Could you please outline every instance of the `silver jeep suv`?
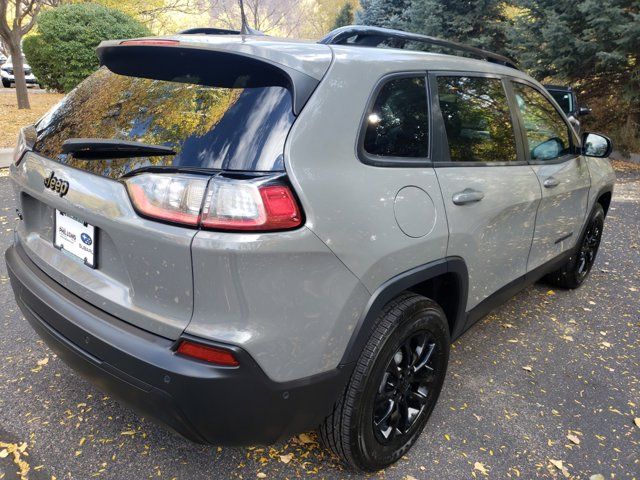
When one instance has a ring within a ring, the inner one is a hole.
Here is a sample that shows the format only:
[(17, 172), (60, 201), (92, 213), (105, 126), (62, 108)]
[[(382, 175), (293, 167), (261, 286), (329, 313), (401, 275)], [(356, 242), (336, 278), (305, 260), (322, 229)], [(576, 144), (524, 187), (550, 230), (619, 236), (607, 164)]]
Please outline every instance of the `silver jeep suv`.
[[(514, 292), (544, 276), (557, 285), (574, 289), (584, 282), (594, 262), (614, 185), (609, 139), (590, 133), (578, 139), (559, 107), (542, 86), (500, 55), (428, 37), (369, 27), (343, 27), (316, 44), (201, 28), (169, 37), (104, 42), (97, 50), (102, 66), (35, 125), (22, 130), (11, 171), (21, 218), (6, 259), (15, 296), (27, 320), (58, 355), (99, 387), (197, 442), (233, 444), (267, 443), (319, 425), (322, 441), (352, 467), (372, 471), (397, 461), (415, 443), (435, 405), (445, 377), (451, 341)], [(424, 52), (434, 45), (482, 58), (476, 59)]]

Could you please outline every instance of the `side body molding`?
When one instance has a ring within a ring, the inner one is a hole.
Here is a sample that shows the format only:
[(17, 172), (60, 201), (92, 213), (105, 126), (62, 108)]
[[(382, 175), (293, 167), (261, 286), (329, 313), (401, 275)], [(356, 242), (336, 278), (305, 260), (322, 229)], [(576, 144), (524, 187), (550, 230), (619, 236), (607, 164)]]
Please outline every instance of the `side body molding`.
[(372, 295), (362, 316), (357, 324), (340, 363), (342, 366), (354, 363), (358, 358), (371, 334), (377, 318), (385, 305), (402, 292), (441, 275), (451, 274), (457, 284), (458, 295), (456, 299), (455, 318), (449, 318), (451, 338), (455, 339), (463, 333), (466, 316), (466, 310), (468, 286), (468, 272), (464, 260), (460, 257), (452, 256), (419, 266), (402, 273), (390, 279), (381, 285)]

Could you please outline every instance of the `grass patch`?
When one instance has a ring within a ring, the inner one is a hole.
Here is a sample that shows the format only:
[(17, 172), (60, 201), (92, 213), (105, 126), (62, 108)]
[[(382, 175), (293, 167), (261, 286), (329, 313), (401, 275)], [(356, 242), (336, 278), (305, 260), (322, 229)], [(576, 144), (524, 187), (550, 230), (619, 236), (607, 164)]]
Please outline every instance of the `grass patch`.
[(56, 103), (64, 96), (62, 94), (50, 93), (30, 93), (29, 98), (31, 105), (31, 110), (18, 110), (15, 89), (2, 89), (0, 92), (0, 121), (0, 148), (5, 148), (14, 147), (20, 129), (24, 126), (34, 123), (41, 117)]

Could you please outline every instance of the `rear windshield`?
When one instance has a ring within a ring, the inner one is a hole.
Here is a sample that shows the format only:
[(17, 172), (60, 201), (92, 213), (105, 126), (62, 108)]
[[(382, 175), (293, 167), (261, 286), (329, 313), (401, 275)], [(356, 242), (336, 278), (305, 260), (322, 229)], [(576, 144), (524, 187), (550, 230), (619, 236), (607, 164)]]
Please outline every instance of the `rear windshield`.
[[(245, 171), (284, 171), (283, 157), (284, 143), (294, 119), (291, 94), (285, 87), (275, 86), (247, 88), (220, 88), (187, 83), (122, 76), (102, 68), (83, 82), (36, 124), (38, 135), (35, 150), (45, 156), (71, 166), (109, 177), (117, 178), (136, 169), (153, 166), (193, 167)], [(118, 139), (171, 147), (177, 155), (97, 160), (81, 160), (62, 153), (62, 143), (69, 138)]]

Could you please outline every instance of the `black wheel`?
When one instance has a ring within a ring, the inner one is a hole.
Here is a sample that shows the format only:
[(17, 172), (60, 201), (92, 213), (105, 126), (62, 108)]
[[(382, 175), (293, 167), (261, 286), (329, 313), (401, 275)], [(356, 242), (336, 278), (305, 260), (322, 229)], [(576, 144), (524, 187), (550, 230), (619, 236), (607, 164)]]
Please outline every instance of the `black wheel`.
[(336, 404), (332, 413), (320, 427), (320, 436), (324, 445), (341, 458), (349, 467), (366, 471), (376, 471), (391, 465), (402, 457), (413, 445), (422, 431), (435, 405), (442, 387), (448, 362), (450, 342), (449, 330), (444, 312), (435, 302), (416, 294), (406, 293), (389, 303), (382, 312), (371, 336), (358, 361), (341, 397)]
[(579, 287), (585, 280), (589, 274), (596, 259), (604, 224), (605, 217), (603, 207), (598, 203), (596, 203), (586, 228), (576, 252), (572, 255), (565, 265), (556, 271), (549, 274), (546, 278), (547, 281), (562, 288), (574, 289)]
[(10, 88), (11, 86), (11, 82), (4, 79), (2, 79), (2, 84), (4, 88)]

